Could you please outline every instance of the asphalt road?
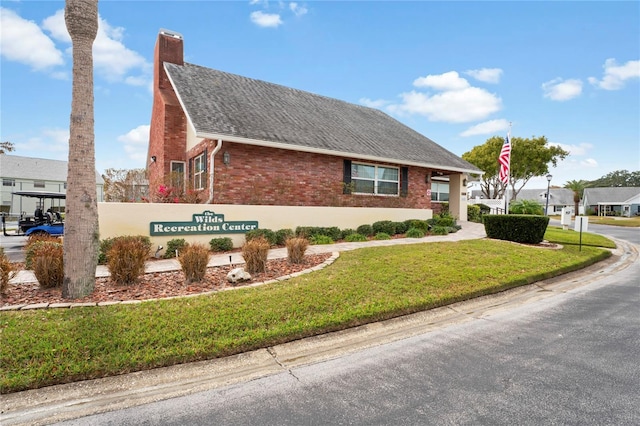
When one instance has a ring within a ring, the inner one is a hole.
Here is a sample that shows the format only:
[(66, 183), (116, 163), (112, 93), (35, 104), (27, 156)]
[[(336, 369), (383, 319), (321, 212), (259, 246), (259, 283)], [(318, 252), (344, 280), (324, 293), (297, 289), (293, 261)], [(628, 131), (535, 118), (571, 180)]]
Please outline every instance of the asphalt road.
[[(181, 397), (61, 423), (67, 425), (195, 425), (226, 424), (230, 425), (423, 424), (487, 425), (592, 424), (640, 425), (640, 308), (640, 264), (636, 260), (630, 267), (596, 277), (587, 284), (522, 304), (486, 312), (466, 312), (473, 320), (450, 325), (398, 341), (351, 353), (332, 360), (302, 366), (255, 380)], [(605, 234), (635, 240), (638, 230), (606, 228)], [(590, 226), (589, 232), (601, 232)], [(549, 290), (540, 287), (541, 294)]]

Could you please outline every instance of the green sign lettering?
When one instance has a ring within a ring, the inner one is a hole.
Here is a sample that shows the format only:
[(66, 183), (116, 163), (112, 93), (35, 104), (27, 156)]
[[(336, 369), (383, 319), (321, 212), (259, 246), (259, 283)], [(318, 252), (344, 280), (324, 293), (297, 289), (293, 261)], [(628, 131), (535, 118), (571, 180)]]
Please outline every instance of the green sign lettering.
[(219, 234), (243, 234), (247, 232), (258, 228), (258, 221), (225, 221), (223, 214), (216, 214), (210, 211), (205, 211), (201, 214), (193, 214), (191, 222), (150, 222), (150, 236), (175, 235)]

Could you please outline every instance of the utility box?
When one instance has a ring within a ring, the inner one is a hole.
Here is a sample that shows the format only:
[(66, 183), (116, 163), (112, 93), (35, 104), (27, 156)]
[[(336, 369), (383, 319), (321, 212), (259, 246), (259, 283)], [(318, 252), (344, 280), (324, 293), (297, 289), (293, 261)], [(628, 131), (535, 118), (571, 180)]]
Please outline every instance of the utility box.
[(576, 216), (575, 219), (575, 225), (574, 230), (577, 232), (587, 232), (588, 230), (588, 217), (586, 216)]
[(563, 228), (563, 230), (567, 230), (569, 227), (571, 223), (571, 210), (565, 207), (563, 207), (561, 211), (561, 224)]

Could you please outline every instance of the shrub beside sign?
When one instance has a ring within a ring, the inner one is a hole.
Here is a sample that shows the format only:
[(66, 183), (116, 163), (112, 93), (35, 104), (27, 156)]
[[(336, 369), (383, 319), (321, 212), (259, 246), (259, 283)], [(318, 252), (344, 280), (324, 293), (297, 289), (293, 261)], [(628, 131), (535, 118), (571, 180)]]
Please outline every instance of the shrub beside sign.
[(216, 214), (210, 211), (205, 211), (201, 214), (193, 214), (191, 222), (150, 222), (150, 236), (181, 235), (216, 234), (243, 234), (247, 232), (258, 228), (258, 221), (225, 221), (223, 214)]

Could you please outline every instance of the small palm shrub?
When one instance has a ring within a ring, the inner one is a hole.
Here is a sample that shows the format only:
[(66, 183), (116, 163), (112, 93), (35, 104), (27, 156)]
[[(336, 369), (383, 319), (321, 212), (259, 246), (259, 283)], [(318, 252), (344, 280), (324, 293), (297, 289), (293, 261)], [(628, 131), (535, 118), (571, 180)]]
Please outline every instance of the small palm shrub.
[(345, 240), (350, 235), (358, 233), (355, 231), (357, 230), (346, 228), (348, 229), (343, 229), (341, 232), (341, 238), (339, 239)]
[(53, 288), (62, 286), (64, 276), (63, 255), (63, 246), (61, 242), (47, 241), (40, 241), (32, 245), (34, 257), (32, 261), (34, 274), (41, 288)]
[(209, 259), (209, 252), (207, 247), (203, 244), (197, 243), (188, 244), (183, 250), (178, 258), (187, 283), (200, 282), (204, 279), (206, 272)]
[(293, 238), (289, 238), (286, 242), (288, 257), (289, 262), (293, 264), (302, 264), (304, 261), (304, 256), (309, 244), (309, 242), (306, 238), (297, 237)]
[(220, 252), (229, 251), (233, 249), (233, 243), (232, 239), (228, 237), (222, 238), (214, 238), (210, 240), (209, 244), (211, 251)]
[(6, 294), (8, 289), (9, 281), (13, 276), (16, 270), (15, 265), (11, 263), (9, 259), (5, 253), (3, 247), (0, 247), (0, 297)]
[(310, 238), (310, 240), (311, 244), (315, 245), (332, 244), (334, 243), (334, 240), (330, 237), (326, 235), (315, 235)]
[(408, 229), (405, 235), (408, 238), (422, 238), (425, 236), (425, 232), (421, 229), (414, 227), (409, 229)]
[(375, 236), (374, 238), (377, 240), (387, 240), (391, 239), (391, 237), (388, 233), (382, 232), (378, 232)]
[(187, 244), (185, 239), (178, 238), (180, 239), (172, 239), (167, 242), (167, 247), (165, 253), (163, 257), (167, 259), (169, 258), (173, 258), (179, 255), (186, 246)]
[(357, 227), (356, 231), (357, 233), (368, 237), (368, 236), (372, 236), (374, 235), (374, 231), (372, 226), (367, 224), (363, 225), (361, 225)]
[(252, 274), (266, 271), (266, 265), (268, 253), (271, 246), (270, 242), (265, 237), (258, 237), (247, 241), (242, 247), (242, 255), (245, 261), (246, 271)]
[(535, 200), (516, 200), (510, 204), (509, 209), (510, 213), (515, 214), (520, 214), (543, 215), (544, 211), (542, 204), (541, 204)]
[(455, 217), (451, 215), (448, 211), (438, 214), (434, 215), (430, 221), (433, 226), (452, 227), (456, 225), (456, 221)]
[(295, 236), (293, 230), (289, 229), (281, 229), (277, 231), (276, 230), (275, 236), (276, 234), (276, 245), (283, 246), (281, 245), (286, 245), (286, 241), (290, 238), (292, 238)]
[(361, 234), (357, 233), (353, 233), (348, 235), (343, 239), (347, 242), (357, 242), (368, 241), (367, 237)]
[(261, 237), (268, 241), (268, 243), (272, 246), (276, 244), (276, 234), (272, 230), (266, 229), (255, 229), (245, 233), (245, 240), (248, 241)]
[(132, 284), (136, 282), (139, 276), (144, 273), (145, 262), (148, 258), (151, 245), (148, 237), (134, 236), (121, 236), (113, 238), (110, 244), (110, 248), (106, 256), (108, 269), (111, 275), (111, 279), (118, 284)]
[(450, 230), (456, 229), (452, 227), (442, 226), (434, 226), (430, 232), (434, 235), (446, 235), (452, 231)]

